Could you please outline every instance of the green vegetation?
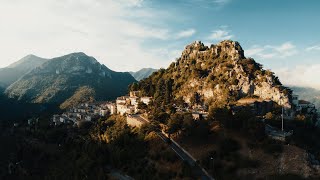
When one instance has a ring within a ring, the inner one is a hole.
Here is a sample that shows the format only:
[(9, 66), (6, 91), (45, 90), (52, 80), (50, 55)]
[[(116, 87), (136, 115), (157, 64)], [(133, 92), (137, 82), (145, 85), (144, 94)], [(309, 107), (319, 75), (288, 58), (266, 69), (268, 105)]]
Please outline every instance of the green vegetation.
[[(88, 97), (78, 97), (80, 96), (89, 94), (94, 95), (94, 99), (99, 100), (112, 100), (119, 96), (126, 94), (127, 92), (128, 85), (135, 82), (134, 78), (128, 73), (115, 72), (100, 64), (92, 57), (87, 56), (83, 53), (75, 53), (49, 60), (43, 64), (41, 68), (36, 68), (21, 78), (6, 90), (6, 94), (10, 97), (26, 102), (39, 103), (61, 104), (65, 102), (62, 106), (64, 108), (70, 105), (74, 102), (81, 101)], [(87, 88), (86, 92), (83, 91)]]
[[(115, 173), (119, 173), (130, 176), (136, 179), (169, 179), (180, 178), (184, 179), (193, 176), (185, 170), (190, 168), (178, 159), (180, 158), (154, 133), (150, 131), (157, 126), (151, 124), (146, 127), (139, 129), (134, 129), (128, 126), (124, 118), (120, 116), (112, 116), (106, 119), (101, 119), (97, 122), (84, 124), (79, 128), (74, 128), (67, 125), (63, 125), (59, 127), (53, 127), (43, 124), (48, 119), (41, 119), (36, 128), (32, 128), (25, 124), (22, 124), (18, 127), (12, 129), (12, 125), (0, 121), (0, 140), (6, 148), (0, 148), (0, 175), (1, 179), (109, 179)], [(12, 168), (8, 172), (8, 165), (12, 162)]]
[(1, 93), (0, 94), (0, 103), (1, 115), (0, 122), (8, 123), (19, 122), (23, 120), (27, 120), (29, 118), (36, 117), (42, 115), (51, 115), (51, 114), (60, 112), (60, 111), (55, 104), (35, 104), (24, 102), (19, 102), (13, 99), (8, 98), (8, 97)]
[[(249, 168), (260, 168), (261, 164), (259, 160), (250, 158), (246, 155), (240, 152), (243, 148), (241, 144), (239, 144), (239, 136), (236, 140), (230, 137), (218, 136), (216, 133), (215, 138), (215, 146), (213, 149), (212, 147), (205, 153), (201, 155), (199, 161), (202, 166), (207, 169), (209, 173), (213, 174), (216, 179), (246, 179), (247, 177), (243, 175), (238, 174), (238, 171)], [(253, 175), (252, 177), (248, 179), (254, 179)]]
[(78, 89), (73, 96), (68, 99), (63, 103), (60, 106), (61, 109), (66, 109), (79, 104), (82, 103), (88, 102), (92, 102), (94, 101), (95, 93), (94, 89), (93, 89), (89, 87), (85, 86), (78, 88)]
[[(257, 63), (251, 58), (244, 58), (242, 49), (237, 42), (233, 45), (231, 41), (226, 41), (216, 47), (221, 50), (216, 54), (214, 47), (209, 48), (200, 43), (187, 46), (182, 55), (177, 61), (172, 63), (167, 69), (161, 69), (154, 73), (149, 77), (140, 81), (139, 83), (134, 83), (128, 88), (131, 90), (140, 90), (144, 96), (150, 96), (154, 98), (149, 108), (150, 109), (151, 119), (164, 123), (173, 122), (169, 120), (170, 115), (175, 113), (171, 106), (175, 105), (181, 107), (187, 102), (190, 108), (195, 105), (206, 106), (212, 108), (225, 108), (236, 103), (240, 98), (253, 96), (250, 85), (248, 92), (243, 92), (243, 83), (254, 84), (261, 87), (263, 83), (271, 83), (270, 85), (278, 88), (281, 92), (287, 91), (281, 84), (278, 78), (274, 76), (274, 73), (268, 70), (264, 70), (261, 64)], [(234, 50), (238, 50), (236, 54), (232, 54)], [(236, 60), (234, 56), (240, 57)], [(227, 48), (223, 51), (220, 49)]]

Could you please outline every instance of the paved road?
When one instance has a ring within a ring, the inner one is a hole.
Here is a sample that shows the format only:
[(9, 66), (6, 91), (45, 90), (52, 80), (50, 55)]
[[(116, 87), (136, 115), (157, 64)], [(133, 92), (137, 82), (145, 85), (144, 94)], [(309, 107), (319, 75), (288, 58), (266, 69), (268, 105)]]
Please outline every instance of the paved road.
[[(169, 143), (171, 147), (178, 156), (184, 161), (188, 162), (191, 167), (193, 167), (193, 170), (196, 176), (200, 177), (201, 180), (214, 180), (208, 173), (207, 171), (199, 166), (199, 164), (197, 164), (195, 159), (185, 150), (173, 140), (170, 140), (163, 132), (159, 132), (158, 130), (157, 134), (164, 142)], [(150, 121), (143, 117), (139, 115), (140, 117), (146, 121), (146, 123), (149, 123)]]
[(109, 175), (112, 175), (110, 176), (118, 180), (134, 180), (133, 178), (116, 169), (112, 168), (109, 166), (108, 165), (107, 170), (110, 171)]
[[(170, 142), (172, 143), (169, 143), (171, 147), (180, 158), (185, 161), (189, 163), (189, 165), (193, 167), (193, 172), (194, 170), (195, 175), (201, 178), (201, 180), (213, 180), (213, 178), (202, 168), (198, 165), (193, 157), (188, 153), (178, 146), (175, 142)], [(167, 143), (170, 141), (166, 136), (166, 135), (161, 132), (156, 132), (159, 137), (164, 141)]]
[(110, 175), (118, 180), (134, 180), (134, 179), (126, 175), (121, 174), (120, 172), (114, 172), (116, 171), (112, 172), (111, 171)]

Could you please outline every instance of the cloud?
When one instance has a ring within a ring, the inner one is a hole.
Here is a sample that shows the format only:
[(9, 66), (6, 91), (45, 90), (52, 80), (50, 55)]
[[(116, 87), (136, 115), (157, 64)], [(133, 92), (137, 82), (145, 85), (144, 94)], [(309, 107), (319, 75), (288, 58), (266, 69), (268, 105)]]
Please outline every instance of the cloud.
[(295, 44), (294, 46), (291, 42), (286, 42), (281, 45), (277, 47), (278, 46), (274, 47), (274, 48), (279, 51), (281, 52), (282, 51), (286, 51), (291, 50), (295, 48)]
[(292, 56), (296, 54), (297, 54), (298, 51), (295, 45), (290, 42), (285, 42), (285, 43), (278, 45), (264, 45), (266, 46), (255, 45), (248, 49), (244, 51), (247, 56), (254, 57), (256, 57), (264, 59), (268, 59), (277, 57), (282, 58), (284, 58)]
[(213, 2), (219, 5), (224, 5), (230, 2), (232, 0), (213, 0)]
[[(164, 58), (168, 59), (168, 64), (169, 64), (176, 58), (180, 57), (181, 55), (182, 50), (178, 49), (173, 49), (175, 48), (170, 49), (164, 48), (161, 48), (157, 49), (153, 49), (151, 50), (153, 53), (159, 55), (157, 56), (162, 56)], [(164, 68), (166, 68), (165, 66)]]
[(212, 1), (214, 4), (214, 9), (219, 10), (220, 10), (230, 3), (232, 0), (214, 0)]
[(143, 0), (112, 0), (102, 1), (80, 0), (75, 1), (71, 0), (62, 1), (50, 0), (31, 0), (27, 1), (19, 0), (13, 1), (1, 1), (0, 12), (0, 27), (1, 31), (0, 36), (1, 57), (7, 61), (0, 61), (0, 67), (5, 66), (31, 53), (47, 58), (51, 58), (70, 53), (81, 51), (93, 56), (112, 69), (121, 71), (136, 70), (142, 67), (148, 66), (153, 67), (166, 66), (167, 61), (167, 57), (159, 56), (146, 47), (145, 41), (150, 41), (156, 43), (169, 39), (171, 31), (166, 24), (166, 20), (171, 17), (170, 13), (159, 10), (156, 11), (146, 6)]
[(129, 6), (140, 7), (142, 7), (143, 1), (145, 0), (126, 0), (129, 4)]
[(259, 54), (261, 54), (264, 50), (264, 48), (256, 46), (252, 47), (251, 48), (246, 50), (245, 52), (247, 56), (253, 56)]
[(184, 30), (180, 32), (176, 35), (176, 39), (185, 38), (190, 37), (196, 33), (196, 30), (194, 29), (186, 29), (188, 30)]
[(210, 9), (219, 10), (231, 2), (233, 0), (186, 0), (182, 1), (184, 5), (185, 5), (193, 7), (196, 6), (198, 7)]
[(234, 37), (234, 35), (231, 35), (229, 31), (228, 30), (220, 29), (218, 30), (216, 30), (212, 31), (211, 35), (209, 37), (210, 40), (226, 40), (230, 39)]
[[(272, 69), (280, 79), (283, 84), (291, 86), (302, 86), (311, 87), (315, 88), (320, 89), (320, 82), (318, 77), (320, 77), (320, 63), (312, 63), (318, 61), (314, 60), (311, 60), (315, 58), (309, 55), (305, 51), (299, 52), (295, 44), (291, 42), (286, 42), (276, 45), (265, 45), (263, 46), (259, 45), (255, 45), (246, 50), (244, 55), (256, 58), (265, 59), (282, 59), (282, 65), (273, 68)], [(295, 62), (298, 62), (302, 63), (297, 65), (294, 65)], [(303, 58), (303, 62), (301, 62), (301, 58)], [(310, 64), (302, 64), (308, 62)], [(291, 61), (286, 61), (290, 58)], [(271, 65), (272, 63), (268, 64)]]
[(312, 87), (320, 90), (320, 84), (319, 80), (320, 74), (319, 68), (320, 70), (320, 64), (311, 64), (309, 65), (299, 65), (292, 68), (286, 68), (276, 69), (274, 70), (276, 74), (277, 75), (278, 75), (282, 83), (286, 85), (295, 86), (303, 86)]
[(279, 46), (270, 46), (269, 48), (273, 49), (279, 53), (280, 57), (288, 57), (296, 54), (297, 53), (296, 46), (294, 45), (290, 42), (286, 42), (284, 43)]
[(320, 45), (314, 45), (316, 46), (311, 46), (306, 48), (306, 51), (313, 51), (320, 50)]
[(123, 35), (129, 37), (138, 39), (142, 39), (148, 38), (164, 40), (168, 39), (169, 35), (169, 30), (167, 29), (159, 28), (155, 28), (142, 26), (139, 24), (128, 22), (123, 22), (118, 24), (122, 24), (123, 27), (131, 27), (129, 28), (125, 28), (121, 31), (123, 31)]

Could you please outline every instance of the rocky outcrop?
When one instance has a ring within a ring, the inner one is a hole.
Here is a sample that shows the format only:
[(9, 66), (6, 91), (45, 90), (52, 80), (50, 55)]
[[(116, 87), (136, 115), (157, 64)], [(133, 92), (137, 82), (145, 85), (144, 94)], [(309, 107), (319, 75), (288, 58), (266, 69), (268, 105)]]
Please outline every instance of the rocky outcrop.
[(184, 51), (182, 52), (181, 61), (196, 60), (198, 61), (211, 59), (214, 58), (229, 58), (233, 60), (237, 60), (245, 58), (244, 57), (244, 52), (242, 48), (238, 42), (232, 41), (223, 41), (219, 43), (216, 45), (211, 45), (210, 48), (206, 46), (200, 41), (195, 41), (195, 42), (187, 46), (186, 47)]
[(263, 99), (270, 100), (271, 100), (277, 103), (278, 104), (288, 108), (291, 108), (291, 95), (280, 90), (278, 88), (271, 85), (265, 82), (263, 82), (259, 84), (254, 86), (254, 95), (255, 95)]
[[(283, 86), (276, 76), (270, 71), (262, 69), (262, 65), (257, 63), (251, 58), (246, 58), (244, 55), (244, 51), (238, 42), (226, 40), (216, 44), (214, 44), (209, 47), (198, 41), (186, 46), (180, 58), (169, 66), (159, 78), (166, 79), (170, 78), (174, 81), (173, 86), (174, 94), (175, 98), (182, 97), (186, 102), (190, 103), (194, 98), (195, 94), (205, 103), (209, 104), (214, 102), (222, 104), (230, 103), (244, 97), (252, 97), (256, 96), (264, 100), (271, 100), (279, 104), (289, 108), (291, 107), (291, 90), (290, 90)], [(146, 82), (153, 84), (146, 79)], [(155, 74), (155, 76), (159, 76), (159, 74)], [(152, 80), (152, 75), (149, 80)]]

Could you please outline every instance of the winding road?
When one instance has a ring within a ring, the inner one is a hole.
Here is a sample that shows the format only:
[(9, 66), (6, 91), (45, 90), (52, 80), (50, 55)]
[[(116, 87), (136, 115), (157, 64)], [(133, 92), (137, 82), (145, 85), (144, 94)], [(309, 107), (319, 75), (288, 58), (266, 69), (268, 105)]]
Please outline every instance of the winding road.
[(178, 144), (173, 140), (169, 139), (163, 132), (156, 132), (159, 137), (165, 142), (168, 143), (173, 150), (182, 160), (187, 162), (193, 169), (195, 175), (199, 177), (200, 177), (201, 180), (213, 180), (213, 176), (212, 178), (207, 171), (201, 167), (199, 165), (193, 157), (185, 150)]
[[(182, 160), (186, 162), (192, 167), (194, 174), (202, 180), (214, 180), (214, 178), (210, 176), (210, 174), (196, 162), (196, 159), (183, 148), (176, 142), (172, 139), (169, 139), (166, 133), (162, 131), (157, 131), (156, 133), (163, 141), (169, 145), (172, 149)], [(145, 122), (143, 123), (150, 123), (150, 121), (144, 117), (140, 115), (133, 115), (135, 116), (130, 116), (140, 120), (144, 120)]]

